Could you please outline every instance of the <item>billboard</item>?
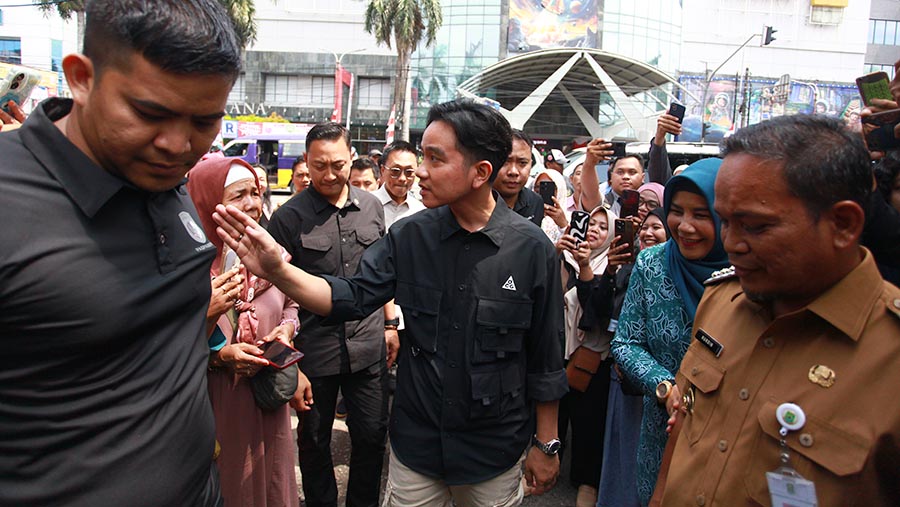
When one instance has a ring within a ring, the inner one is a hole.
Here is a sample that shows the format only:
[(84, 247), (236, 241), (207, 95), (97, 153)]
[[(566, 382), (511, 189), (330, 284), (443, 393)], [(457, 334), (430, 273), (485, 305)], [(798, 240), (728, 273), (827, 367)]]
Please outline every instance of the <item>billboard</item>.
[(597, 48), (599, 27), (598, 0), (509, 0), (509, 23), (507, 43), (508, 53), (512, 55), (543, 49), (567, 47)]
[[(746, 107), (747, 125), (759, 123), (774, 117), (793, 114), (823, 114), (842, 119), (853, 129), (860, 129), (859, 116), (861, 102), (856, 85), (847, 83), (837, 83), (805, 82), (787, 79), (754, 78), (745, 84), (746, 100), (742, 96), (740, 78), (723, 76), (710, 82), (705, 106), (687, 96), (680, 97), (687, 110), (683, 124), (683, 134), (676, 140), (688, 142), (700, 142), (703, 121), (707, 122), (705, 142), (717, 142), (740, 125), (742, 104)], [(703, 96), (705, 81), (704, 76), (682, 75), (678, 81), (698, 98)]]

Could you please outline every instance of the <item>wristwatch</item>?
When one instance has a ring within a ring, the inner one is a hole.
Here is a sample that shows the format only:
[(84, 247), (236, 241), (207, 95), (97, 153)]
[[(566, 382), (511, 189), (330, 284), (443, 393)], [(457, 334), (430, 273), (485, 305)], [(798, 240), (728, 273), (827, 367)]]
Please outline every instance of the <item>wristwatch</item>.
[(400, 319), (399, 318), (395, 318), (393, 319), (385, 320), (384, 322), (385, 330), (397, 330), (400, 323)]
[(546, 443), (541, 442), (534, 434), (531, 443), (545, 454), (549, 456), (553, 456), (557, 455), (561, 447), (561, 443), (559, 439), (556, 438), (552, 439)]
[(674, 386), (673, 382), (669, 380), (664, 380), (658, 384), (655, 391), (657, 399), (661, 403), (665, 403), (667, 399), (670, 395)]

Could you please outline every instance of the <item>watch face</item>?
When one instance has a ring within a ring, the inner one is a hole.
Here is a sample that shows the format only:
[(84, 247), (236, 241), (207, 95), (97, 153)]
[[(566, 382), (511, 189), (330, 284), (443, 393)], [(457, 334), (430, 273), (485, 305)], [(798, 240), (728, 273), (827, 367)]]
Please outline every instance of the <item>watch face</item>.
[(557, 439), (554, 439), (547, 443), (547, 449), (546, 453), (552, 455), (557, 454), (561, 446), (561, 442)]
[(656, 389), (656, 396), (661, 399), (665, 398), (669, 395), (670, 386), (665, 383), (660, 383)]

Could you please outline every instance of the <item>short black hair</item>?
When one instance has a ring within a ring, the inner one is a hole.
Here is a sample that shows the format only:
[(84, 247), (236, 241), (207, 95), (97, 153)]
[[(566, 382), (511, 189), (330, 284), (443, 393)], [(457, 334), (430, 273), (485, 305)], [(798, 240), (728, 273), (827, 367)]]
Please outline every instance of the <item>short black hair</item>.
[(528, 134), (521, 130), (517, 129), (512, 129), (512, 134), (513, 138), (519, 139), (524, 142), (528, 145), (530, 149), (534, 147), (534, 143), (532, 139)]
[(419, 154), (417, 149), (410, 143), (402, 140), (397, 140), (386, 146), (379, 162), (380, 166), (383, 168), (392, 153), (397, 152), (408, 152), (412, 153), (418, 157)]
[(457, 139), (456, 147), (470, 163), (485, 160), (492, 165), (492, 173), (488, 181), (493, 182), (512, 151), (512, 130), (507, 120), (496, 110), (486, 105), (476, 103), (470, 99), (460, 99), (435, 105), (430, 109), (427, 119), (426, 126), (436, 121), (446, 122), (453, 130)]
[(343, 140), (349, 150), (351, 148), (350, 135), (349, 131), (342, 125), (338, 123), (329, 121), (317, 124), (309, 131), (306, 137), (306, 151), (308, 152), (311, 146), (314, 141), (332, 141)]
[(817, 220), (821, 213), (840, 201), (847, 200), (855, 202), (866, 209), (872, 186), (872, 172), (869, 155), (860, 135), (849, 130), (842, 121), (822, 115), (799, 114), (778, 117), (740, 129), (724, 140), (721, 149), (723, 158), (732, 154), (746, 154), (763, 160), (780, 162), (785, 180), (791, 194), (803, 201), (807, 209)]
[(236, 78), (241, 69), (241, 46), (232, 21), (224, 7), (216, 0), (88, 0), (85, 5), (85, 19), (83, 53), (92, 61), (98, 75), (109, 65), (126, 65), (131, 52), (136, 52), (153, 64), (168, 72), (179, 74), (223, 75)]
[(302, 163), (305, 163), (305, 156), (301, 154), (294, 159), (291, 166), (292, 170), (296, 169), (297, 166)]
[(378, 179), (380, 176), (380, 172), (376, 163), (370, 159), (366, 157), (361, 157), (351, 163), (351, 171), (355, 170), (360, 171), (364, 171), (368, 169), (372, 170), (375, 178)]

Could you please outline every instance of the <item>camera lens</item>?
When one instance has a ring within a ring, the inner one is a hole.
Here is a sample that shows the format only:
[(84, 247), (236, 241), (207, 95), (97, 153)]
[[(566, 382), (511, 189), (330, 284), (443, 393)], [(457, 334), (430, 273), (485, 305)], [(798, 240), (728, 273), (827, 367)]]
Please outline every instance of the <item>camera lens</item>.
[(15, 81), (19, 82), (20, 81), (24, 80), (25, 76), (25, 74), (21, 73), (16, 76)]
[(14, 82), (10, 85), (10, 89), (13, 90), (17, 89), (19, 86), (19, 82), (17, 81), (15, 82)]

